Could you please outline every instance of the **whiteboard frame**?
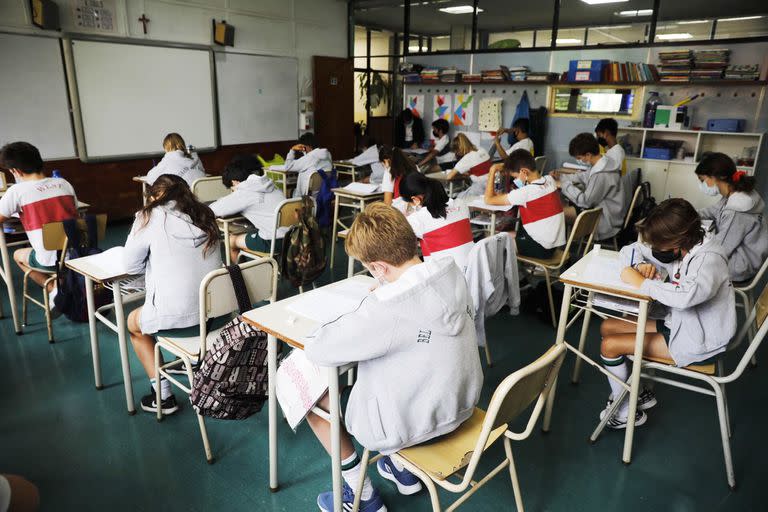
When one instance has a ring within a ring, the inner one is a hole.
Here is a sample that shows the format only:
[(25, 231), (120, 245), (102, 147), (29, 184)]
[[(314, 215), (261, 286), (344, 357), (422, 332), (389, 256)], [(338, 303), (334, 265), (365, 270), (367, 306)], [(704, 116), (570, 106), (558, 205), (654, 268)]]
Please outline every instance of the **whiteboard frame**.
[(130, 38), (120, 38), (105, 36), (88, 36), (78, 35), (65, 35), (62, 40), (66, 77), (69, 91), (74, 130), (77, 157), (84, 163), (101, 162), (157, 157), (162, 155), (163, 151), (132, 154), (127, 154), (93, 157), (88, 156), (82, 115), (80, 98), (75, 67), (72, 43), (76, 41), (103, 42), (107, 43), (196, 50), (207, 51), (209, 60), (211, 73), (211, 87), (213, 116), (214, 146), (195, 148), (196, 152), (201, 153), (214, 151), (220, 147), (219, 117), (217, 91), (215, 59), (213, 50), (210, 46), (178, 43), (163, 41), (138, 40)]

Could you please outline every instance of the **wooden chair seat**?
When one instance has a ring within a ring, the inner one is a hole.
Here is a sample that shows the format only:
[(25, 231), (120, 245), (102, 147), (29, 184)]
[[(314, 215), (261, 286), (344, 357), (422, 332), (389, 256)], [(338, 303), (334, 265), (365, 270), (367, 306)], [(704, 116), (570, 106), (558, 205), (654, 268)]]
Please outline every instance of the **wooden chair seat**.
[[(684, 369), (707, 375), (714, 375), (716, 371), (716, 366), (714, 362), (712, 363), (695, 363), (691, 365), (684, 367)], [(643, 359), (649, 361), (667, 365), (671, 366), (675, 366), (675, 362), (671, 359), (665, 358), (659, 358), (644, 356)]]
[(543, 259), (523, 256), (518, 254), (518, 260), (531, 265), (541, 266), (549, 268), (558, 268), (562, 259), (564, 253), (563, 249), (559, 248), (555, 250), (551, 258)]
[[(398, 452), (400, 456), (421, 469), (437, 480), (444, 480), (463, 468), (468, 464), (481, 432), (486, 413), (483, 409), (475, 408), (473, 415), (454, 431), (424, 444), (404, 449)], [(485, 446), (485, 450), (504, 434), (508, 424), (503, 424), (492, 431)]]

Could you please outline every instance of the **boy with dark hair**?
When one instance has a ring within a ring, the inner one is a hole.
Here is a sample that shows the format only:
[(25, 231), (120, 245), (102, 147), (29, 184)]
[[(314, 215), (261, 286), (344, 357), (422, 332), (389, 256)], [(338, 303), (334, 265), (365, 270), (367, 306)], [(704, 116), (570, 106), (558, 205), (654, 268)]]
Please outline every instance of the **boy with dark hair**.
[(449, 134), (450, 126), (448, 122), (444, 119), (437, 119), (432, 124), (433, 143), (431, 148), (428, 152), (417, 165), (420, 168), (433, 161), (443, 170), (447, 170), (452, 168), (456, 158), (451, 149)]
[(623, 148), (617, 141), (618, 124), (616, 120), (612, 118), (604, 118), (599, 121), (595, 129), (595, 135), (600, 146), (605, 149), (605, 154), (611, 157), (618, 165), (620, 170), (624, 171), (625, 152)]
[(257, 158), (251, 155), (236, 155), (224, 170), (222, 178), (224, 185), (231, 189), (232, 193), (215, 201), (210, 207), (218, 218), (241, 214), (254, 225), (255, 229), (245, 234), (230, 234), (230, 255), (232, 263), (237, 261), (241, 249), (269, 253), (274, 239), (276, 253), (280, 250), (282, 240), (288, 228), (280, 228), (274, 232), (276, 208), (285, 198), (282, 191), (276, 188), (271, 180), (265, 176), (261, 165)]
[(298, 173), (296, 188), (293, 193), (293, 197), (300, 197), (309, 193), (309, 185), (312, 175), (319, 170), (324, 170), (327, 174), (331, 172), (333, 168), (333, 163), (331, 155), (327, 149), (318, 147), (318, 143), (315, 136), (312, 132), (306, 132), (300, 136), (297, 144), (292, 147), (285, 159), (285, 165), (284, 167), (286, 171), (294, 171)]
[(416, 149), (422, 147), (425, 137), (423, 122), (419, 117), (414, 116), (411, 110), (406, 108), (398, 114), (395, 124), (395, 146), (404, 149)]
[(584, 132), (571, 139), (569, 146), (569, 153), (582, 163), (592, 166), (590, 170), (560, 177), (555, 173), (556, 185), (561, 188), (563, 195), (573, 204), (564, 208), (566, 221), (571, 225), (582, 210), (600, 207), (602, 212), (596, 235), (596, 240), (606, 240), (616, 235), (622, 227), (626, 210), (626, 202), (618, 164), (608, 155), (601, 155), (598, 143), (593, 134)]
[[(342, 429), (341, 450), (344, 485), (344, 510), (351, 510), (356, 485), (363, 468), (349, 433), (365, 447), (385, 455), (376, 465), (381, 476), (394, 482), (401, 494), (413, 494), (421, 489), (420, 480), (387, 455), (453, 431), (471, 416), (479, 397), (483, 377), (477, 348), (471, 301), (464, 276), (450, 257), (423, 262), (418, 258), (416, 236), (403, 214), (379, 201), (370, 205), (356, 217), (345, 242), (347, 254), (362, 262), (382, 284), (366, 297), (357, 309), (322, 327), (305, 348), (308, 359), (321, 366), (338, 366), (357, 361), (358, 378), (352, 389), (345, 415), (346, 432)], [(381, 497), (366, 476), (361, 497), (361, 512), (377, 512), (387, 510)], [(330, 424), (323, 418), (311, 412), (306, 419), (326, 450), (330, 445)], [(323, 512), (333, 510), (332, 492), (319, 494), (318, 505)], [(327, 409), (327, 395), (318, 404)], [(423, 371), (429, 367), (440, 371)]]
[[(0, 200), (0, 223), (17, 214), (27, 234), (31, 247), (15, 250), (13, 258), (24, 273), (31, 270), (30, 278), (42, 287), (49, 276), (34, 270), (56, 271), (57, 252), (44, 249), (42, 229), (45, 224), (77, 218), (77, 200), (72, 185), (62, 178), (48, 178), (43, 171), (43, 160), (37, 148), (26, 142), (16, 142), (5, 145), (0, 151), (0, 168), (11, 172), (17, 184), (9, 188)], [(50, 283), (49, 288), (51, 305), (55, 294), (55, 283)]]
[[(529, 118), (517, 118), (510, 129), (499, 130), (494, 141), (496, 148), (501, 158), (505, 158), (513, 152), (519, 149), (524, 149), (530, 152), (531, 155), (534, 155), (534, 148), (533, 141), (529, 138), (530, 126)], [(508, 139), (503, 135), (512, 134), (516, 142), (509, 147), (504, 148), (504, 142)]]

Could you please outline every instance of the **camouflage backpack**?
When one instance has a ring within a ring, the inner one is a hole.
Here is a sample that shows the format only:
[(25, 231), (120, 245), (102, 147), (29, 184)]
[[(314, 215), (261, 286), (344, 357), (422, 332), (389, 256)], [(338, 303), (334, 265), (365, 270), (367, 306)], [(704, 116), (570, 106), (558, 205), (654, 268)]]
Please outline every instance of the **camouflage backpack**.
[(298, 218), (296, 224), (289, 229), (283, 240), (283, 249), (281, 253), (281, 268), (282, 276), (289, 280), (292, 285), (296, 287), (307, 285), (319, 277), (324, 271), (326, 264), (325, 242), (319, 225), (313, 215), (313, 200), (308, 196), (303, 196), (301, 206), (297, 211)]

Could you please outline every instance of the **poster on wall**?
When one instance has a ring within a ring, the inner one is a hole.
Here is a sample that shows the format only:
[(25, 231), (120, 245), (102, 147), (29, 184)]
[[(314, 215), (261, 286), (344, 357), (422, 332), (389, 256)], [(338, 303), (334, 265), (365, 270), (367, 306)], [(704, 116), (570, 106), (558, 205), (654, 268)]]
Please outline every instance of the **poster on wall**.
[(482, 132), (496, 132), (502, 125), (502, 98), (482, 98), (479, 104), (478, 130)]
[(434, 120), (443, 119), (450, 122), (452, 116), (451, 95), (444, 95), (436, 94), (433, 98), (433, 104)]
[(416, 118), (422, 118), (424, 109), (424, 95), (408, 95), (406, 99), (406, 108), (409, 109)]
[(75, 26), (80, 29), (90, 30), (104, 32), (115, 32), (116, 27), (115, 12), (115, 0), (71, 0), (74, 17)]
[(453, 122), (454, 126), (471, 126), (474, 121), (474, 96), (465, 94), (455, 94), (453, 104), (454, 104), (453, 113)]

